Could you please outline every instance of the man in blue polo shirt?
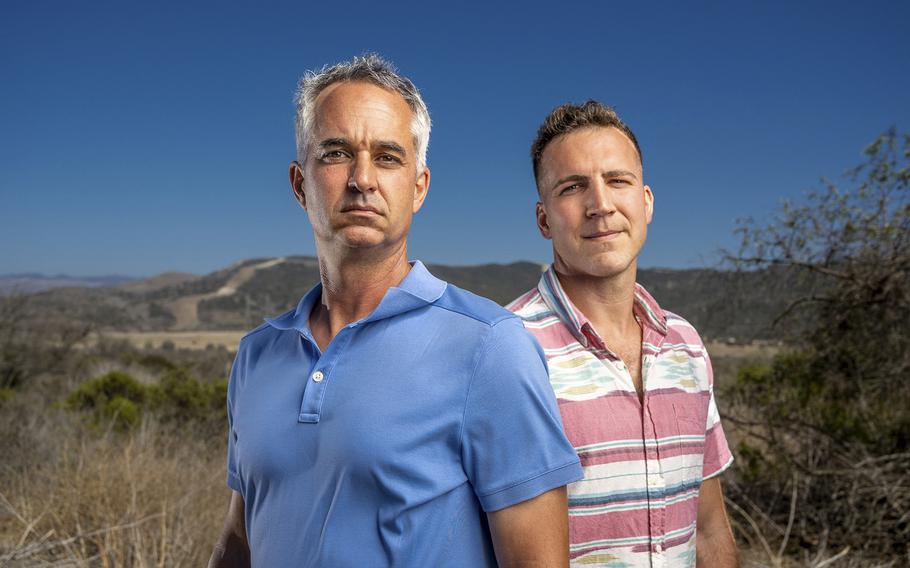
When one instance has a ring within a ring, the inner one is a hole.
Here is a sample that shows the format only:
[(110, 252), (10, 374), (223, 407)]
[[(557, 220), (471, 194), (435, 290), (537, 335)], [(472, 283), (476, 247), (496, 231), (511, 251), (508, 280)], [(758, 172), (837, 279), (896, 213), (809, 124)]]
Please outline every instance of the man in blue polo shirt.
[(234, 490), (223, 533), (209, 566), (405, 566), (568, 566), (568, 538), (565, 485), (582, 477), (577, 456), (563, 434), (542, 351), (516, 317), (493, 303), (434, 278), (421, 263), (407, 260), (407, 236), (412, 218), (427, 196), (430, 177), (425, 158), (430, 128), (429, 114), (416, 88), (378, 56), (368, 55), (309, 74), (300, 82), (297, 100), (297, 160), (290, 165), (290, 185), (312, 224), (322, 280), (291, 310), (252, 331), (241, 340), (228, 388), (229, 432), (227, 484)]

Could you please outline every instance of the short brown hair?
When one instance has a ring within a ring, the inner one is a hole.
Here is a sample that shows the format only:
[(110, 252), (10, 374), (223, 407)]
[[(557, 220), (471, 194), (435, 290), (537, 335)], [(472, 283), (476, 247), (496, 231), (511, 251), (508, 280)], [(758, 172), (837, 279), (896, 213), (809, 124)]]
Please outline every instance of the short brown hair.
[(539, 170), (542, 154), (546, 147), (556, 138), (582, 128), (591, 127), (613, 127), (618, 129), (630, 139), (634, 146), (643, 165), (642, 153), (635, 135), (627, 125), (621, 120), (612, 107), (608, 107), (595, 100), (588, 100), (582, 106), (569, 103), (557, 107), (547, 115), (540, 127), (531, 148), (531, 153), (535, 182), (539, 182)]

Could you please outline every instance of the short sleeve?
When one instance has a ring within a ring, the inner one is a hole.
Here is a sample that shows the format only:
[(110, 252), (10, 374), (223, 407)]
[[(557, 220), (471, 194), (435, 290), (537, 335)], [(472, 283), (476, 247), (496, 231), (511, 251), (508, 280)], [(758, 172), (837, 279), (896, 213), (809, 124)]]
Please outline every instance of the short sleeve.
[(732, 465), (733, 457), (727, 443), (714, 397), (714, 384), (713, 369), (706, 349), (705, 356), (708, 376), (709, 390), (709, 403), (707, 415), (704, 457), (702, 479), (704, 480), (721, 474)]
[(564, 434), (554, 393), (549, 382), (544, 354), (536, 341), (524, 328), (517, 316), (498, 322), (488, 331), (474, 371), (466, 400), (462, 428), (462, 457), (465, 471), (484, 510), (488, 512), (508, 507), (583, 478), (578, 456)]
[(236, 491), (241, 492), (242, 485), (237, 464), (236, 433), (233, 426), (234, 421), (233, 418), (234, 399), (237, 386), (240, 381), (240, 376), (242, 364), (241, 354), (242, 346), (241, 345), (232, 365), (227, 392), (228, 439), (227, 450), (227, 485), (232, 489)]

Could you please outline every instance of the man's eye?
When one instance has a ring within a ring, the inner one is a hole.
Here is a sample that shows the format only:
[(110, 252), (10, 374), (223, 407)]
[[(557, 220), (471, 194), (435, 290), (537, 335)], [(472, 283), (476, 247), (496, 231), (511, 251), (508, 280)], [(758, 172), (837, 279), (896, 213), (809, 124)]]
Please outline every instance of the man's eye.
[(330, 162), (334, 161), (338, 161), (346, 157), (346, 155), (343, 151), (339, 150), (332, 150), (323, 153), (320, 157), (321, 160)]
[(621, 178), (615, 178), (617, 179), (613, 179), (609, 182), (612, 184), (621, 185), (631, 185), (631, 183), (629, 180)]
[(396, 156), (388, 154), (382, 154), (377, 157), (378, 161), (389, 164), (400, 164), (401, 160)]
[(563, 187), (559, 192), (560, 196), (561, 195), (574, 192), (581, 188), (581, 184), (576, 183)]

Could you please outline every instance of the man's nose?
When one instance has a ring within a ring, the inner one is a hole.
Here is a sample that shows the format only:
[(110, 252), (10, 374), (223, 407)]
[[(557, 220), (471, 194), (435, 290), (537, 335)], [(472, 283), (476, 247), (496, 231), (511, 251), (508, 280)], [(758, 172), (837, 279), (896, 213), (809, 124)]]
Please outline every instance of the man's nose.
[(606, 216), (615, 212), (615, 206), (611, 189), (607, 184), (600, 181), (595, 181), (590, 187), (590, 191), (587, 192), (588, 196), (587, 208), (586, 212), (588, 217)]
[(377, 186), (376, 181), (376, 170), (372, 160), (372, 157), (363, 153), (358, 153), (353, 161), (348, 184), (348, 188), (361, 192), (368, 192), (375, 191)]

